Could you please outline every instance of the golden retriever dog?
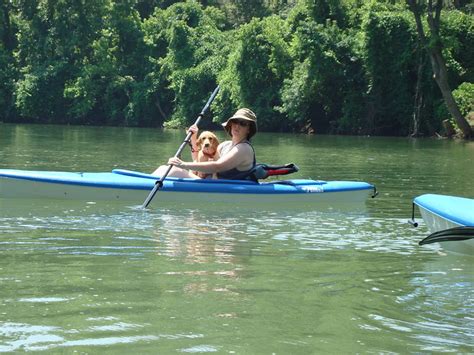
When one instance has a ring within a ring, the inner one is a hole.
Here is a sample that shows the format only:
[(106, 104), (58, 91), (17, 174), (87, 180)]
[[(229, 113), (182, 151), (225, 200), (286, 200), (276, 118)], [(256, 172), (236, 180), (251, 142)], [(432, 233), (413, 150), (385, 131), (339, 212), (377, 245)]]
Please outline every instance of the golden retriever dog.
[[(193, 155), (193, 159), (197, 162), (203, 162), (217, 159), (216, 155), (219, 142), (217, 136), (213, 133), (209, 131), (203, 131), (199, 136), (196, 142), (197, 151)], [(202, 178), (208, 178), (212, 176), (212, 174), (204, 173), (195, 171), (195, 174)]]

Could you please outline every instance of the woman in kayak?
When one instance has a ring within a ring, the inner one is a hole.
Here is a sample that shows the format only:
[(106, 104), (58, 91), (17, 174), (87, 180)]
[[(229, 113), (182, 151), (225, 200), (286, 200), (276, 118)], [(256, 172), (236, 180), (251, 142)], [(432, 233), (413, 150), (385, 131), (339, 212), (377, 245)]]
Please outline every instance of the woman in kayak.
[[(256, 163), (254, 150), (249, 140), (257, 133), (257, 121), (255, 113), (246, 108), (241, 108), (222, 125), (227, 132), (231, 136), (231, 140), (225, 141), (218, 146), (216, 157), (214, 161), (198, 162), (186, 162), (176, 157), (169, 158), (168, 165), (174, 165), (168, 176), (172, 177), (187, 178), (200, 178), (191, 171), (197, 171), (210, 174), (216, 174), (217, 178), (224, 179), (244, 179), (254, 167)], [(152, 173), (157, 176), (161, 176), (167, 171), (167, 166), (161, 166)], [(193, 125), (190, 129), (193, 133), (197, 135), (198, 131), (197, 127)]]

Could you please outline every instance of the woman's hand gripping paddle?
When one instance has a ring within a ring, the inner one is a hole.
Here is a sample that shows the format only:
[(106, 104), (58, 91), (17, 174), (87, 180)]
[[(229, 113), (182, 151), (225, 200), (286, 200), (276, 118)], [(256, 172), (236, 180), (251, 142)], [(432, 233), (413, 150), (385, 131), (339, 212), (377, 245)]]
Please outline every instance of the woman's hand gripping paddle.
[[(163, 186), (163, 182), (171, 170), (173, 165), (169, 165), (165, 173), (159, 180), (155, 182), (155, 185), (144, 202), (142, 206), (143, 208), (147, 208), (150, 203), (157, 192)], [(220, 88), (221, 87), (217, 86), (211, 95), (209, 99), (199, 115), (198, 116), (194, 124), (197, 126), (206, 113), (217, 94)], [(174, 157), (180, 157), (181, 153), (185, 147), (190, 141), (190, 139), (193, 133), (192, 132), (188, 132), (184, 140), (177, 151)]]

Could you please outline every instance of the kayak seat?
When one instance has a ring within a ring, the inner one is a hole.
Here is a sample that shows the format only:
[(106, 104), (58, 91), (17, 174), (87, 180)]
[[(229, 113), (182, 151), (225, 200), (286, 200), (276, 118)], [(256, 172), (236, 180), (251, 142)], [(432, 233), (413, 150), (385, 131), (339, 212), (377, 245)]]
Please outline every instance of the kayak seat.
[(287, 175), (293, 173), (297, 172), (299, 170), (298, 166), (292, 163), (287, 164), (283, 165), (270, 165), (261, 163), (255, 165), (255, 167), (248, 172), (245, 172), (245, 174), (237, 179), (242, 179), (251, 180), (257, 182), (261, 179), (265, 179), (271, 176)]

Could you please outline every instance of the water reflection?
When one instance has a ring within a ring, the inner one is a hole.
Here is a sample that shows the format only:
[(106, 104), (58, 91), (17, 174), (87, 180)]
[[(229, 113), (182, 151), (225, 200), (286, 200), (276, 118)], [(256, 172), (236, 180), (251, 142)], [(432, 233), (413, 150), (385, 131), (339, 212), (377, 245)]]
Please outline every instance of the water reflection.
[[(83, 208), (65, 209), (61, 214), (40, 216), (35, 213), (29, 216), (18, 217), (12, 216), (0, 217), (0, 231), (11, 233), (20, 233), (26, 230), (41, 231), (41, 237), (27, 242), (35, 246), (39, 244), (68, 244), (72, 240), (79, 240), (81, 233), (111, 236), (119, 247), (103, 246), (109, 250), (130, 251), (131, 245), (139, 245), (137, 252), (148, 250), (144, 245), (154, 245), (159, 254), (194, 263), (206, 263), (211, 261), (219, 263), (233, 263), (235, 256), (249, 254), (242, 248), (250, 241), (263, 245), (280, 243), (286, 247), (290, 246), (299, 251), (334, 250), (358, 250), (404, 254), (424, 251), (431, 253), (438, 249), (436, 244), (424, 247), (420, 250), (416, 243), (423, 238), (425, 233), (423, 228), (413, 229), (407, 223), (407, 218), (385, 218), (373, 217), (366, 213), (347, 213), (314, 211), (294, 213), (290, 215), (286, 212), (256, 212), (230, 216), (223, 212), (190, 210), (123, 210), (119, 212), (113, 210), (101, 211), (90, 210), (91, 205)], [(18, 239), (12, 243), (27, 243), (24, 239)]]

